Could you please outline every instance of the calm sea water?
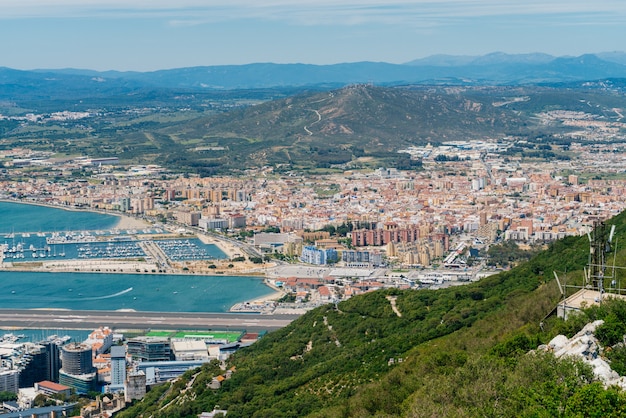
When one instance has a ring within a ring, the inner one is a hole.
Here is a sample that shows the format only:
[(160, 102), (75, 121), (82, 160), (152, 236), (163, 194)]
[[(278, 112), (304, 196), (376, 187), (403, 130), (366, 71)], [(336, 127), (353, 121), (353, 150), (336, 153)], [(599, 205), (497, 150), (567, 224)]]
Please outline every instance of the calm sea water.
[(0, 202), (0, 233), (5, 234), (15, 232), (52, 232), (109, 229), (115, 226), (119, 221), (119, 217), (115, 216), (85, 211), (72, 211), (42, 206), (9, 202)]
[(260, 278), (232, 276), (166, 275), (138, 274), (75, 273), (13, 272), (0, 272), (0, 308), (13, 309), (48, 308), (83, 310), (108, 310), (131, 309), (139, 311), (194, 312), (225, 312), (235, 303), (257, 298), (272, 293)]
[[(236, 303), (273, 293), (259, 278), (230, 276), (171, 275), (83, 273), (5, 272), (0, 272), (0, 308), (13, 309), (48, 308), (83, 310), (106, 310), (133, 309), (139, 311), (195, 312), (225, 312)], [(115, 216), (89, 212), (66, 211), (61, 209), (0, 201), (0, 243), (21, 244), (27, 249), (33, 241), (36, 247), (43, 247), (46, 239), (36, 234), (46, 232), (75, 231), (94, 231), (114, 228), (120, 218)], [(70, 244), (48, 253), (49, 257), (62, 251), (67, 252), (68, 259), (75, 250)], [(222, 252), (213, 245), (216, 259)], [(31, 232), (30, 237), (23, 237), (22, 232)], [(33, 254), (29, 251), (25, 251), (26, 259)]]

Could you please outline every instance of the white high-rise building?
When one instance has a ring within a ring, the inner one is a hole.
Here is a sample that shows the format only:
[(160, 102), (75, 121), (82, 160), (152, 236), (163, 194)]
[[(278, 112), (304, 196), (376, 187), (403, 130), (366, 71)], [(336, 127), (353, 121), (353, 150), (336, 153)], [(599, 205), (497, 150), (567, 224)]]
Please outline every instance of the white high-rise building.
[(0, 370), (0, 391), (5, 392), (18, 393), (19, 385), (19, 372), (16, 368), (11, 370)]

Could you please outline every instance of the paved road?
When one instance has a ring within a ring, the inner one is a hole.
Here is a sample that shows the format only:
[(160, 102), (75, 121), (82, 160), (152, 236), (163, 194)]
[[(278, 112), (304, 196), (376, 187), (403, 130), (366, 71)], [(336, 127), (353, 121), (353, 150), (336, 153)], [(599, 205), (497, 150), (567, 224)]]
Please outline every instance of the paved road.
[(298, 315), (269, 315), (247, 314), (213, 313), (182, 313), (148, 312), (95, 311), (33, 310), (16, 310), (0, 309), (0, 327), (74, 329), (91, 329), (101, 326), (108, 326), (115, 329), (137, 329), (141, 330), (154, 329), (230, 329), (245, 330), (252, 332), (276, 330), (287, 325), (298, 317)]

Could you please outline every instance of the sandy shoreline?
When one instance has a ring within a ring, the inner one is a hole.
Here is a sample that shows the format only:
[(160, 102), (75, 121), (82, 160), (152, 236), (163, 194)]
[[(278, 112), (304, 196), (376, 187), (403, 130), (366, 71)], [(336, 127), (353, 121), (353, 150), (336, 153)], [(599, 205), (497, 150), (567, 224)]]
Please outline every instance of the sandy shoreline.
[(119, 221), (115, 226), (116, 229), (144, 229), (151, 226), (149, 222), (142, 219), (137, 218), (125, 215), (118, 215), (107, 213), (107, 214), (119, 217)]
[(285, 296), (286, 292), (281, 288), (275, 286), (272, 282), (265, 278), (263, 283), (274, 291), (273, 292), (253, 300), (250, 302), (257, 303), (264, 303), (270, 301), (276, 301), (284, 296)]

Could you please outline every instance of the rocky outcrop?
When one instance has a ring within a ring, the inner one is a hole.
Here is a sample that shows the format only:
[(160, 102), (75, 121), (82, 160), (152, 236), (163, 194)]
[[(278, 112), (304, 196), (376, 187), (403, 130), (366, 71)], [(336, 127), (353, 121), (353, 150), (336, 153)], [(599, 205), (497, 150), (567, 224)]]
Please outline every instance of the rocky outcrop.
[(553, 352), (556, 357), (570, 356), (576, 358), (581, 359), (592, 367), (593, 372), (597, 379), (603, 383), (606, 387), (616, 385), (626, 390), (626, 377), (621, 376), (611, 368), (610, 364), (602, 357), (602, 348), (599, 343), (594, 334), (596, 329), (605, 322), (602, 320), (598, 320), (588, 324), (579, 332), (570, 339), (563, 335), (559, 335), (555, 337), (546, 345), (539, 346), (539, 350), (543, 350)]

